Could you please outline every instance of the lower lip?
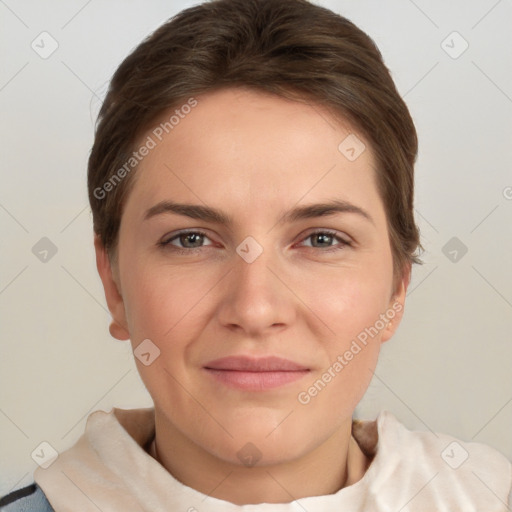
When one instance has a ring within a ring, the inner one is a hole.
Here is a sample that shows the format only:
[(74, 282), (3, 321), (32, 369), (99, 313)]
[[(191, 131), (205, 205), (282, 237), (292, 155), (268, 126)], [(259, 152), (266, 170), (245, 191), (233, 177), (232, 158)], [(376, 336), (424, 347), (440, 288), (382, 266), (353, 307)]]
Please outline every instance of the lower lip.
[(220, 370), (205, 368), (205, 370), (217, 380), (230, 387), (251, 391), (261, 391), (276, 388), (298, 380), (309, 374), (309, 370), (297, 371), (276, 371), (252, 372), (229, 370)]

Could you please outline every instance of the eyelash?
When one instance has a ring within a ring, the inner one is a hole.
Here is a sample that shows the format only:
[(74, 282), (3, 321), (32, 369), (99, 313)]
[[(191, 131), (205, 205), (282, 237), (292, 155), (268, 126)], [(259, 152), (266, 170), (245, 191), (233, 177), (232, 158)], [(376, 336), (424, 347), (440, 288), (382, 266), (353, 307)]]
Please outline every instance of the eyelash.
[[(194, 254), (204, 248), (204, 246), (193, 248), (181, 248), (171, 244), (171, 242), (183, 236), (194, 234), (209, 238), (207, 234), (200, 230), (188, 230), (177, 233), (169, 239), (165, 239), (158, 243), (159, 246), (165, 249), (169, 249), (178, 254)], [(352, 247), (353, 243), (339, 236), (336, 231), (325, 229), (322, 230), (319, 230), (309, 233), (302, 241), (306, 240), (312, 236), (321, 234), (330, 236), (337, 240), (340, 244), (339, 248), (337, 246), (326, 248), (308, 246), (312, 249), (318, 249), (323, 252), (332, 253), (341, 250), (346, 247)]]

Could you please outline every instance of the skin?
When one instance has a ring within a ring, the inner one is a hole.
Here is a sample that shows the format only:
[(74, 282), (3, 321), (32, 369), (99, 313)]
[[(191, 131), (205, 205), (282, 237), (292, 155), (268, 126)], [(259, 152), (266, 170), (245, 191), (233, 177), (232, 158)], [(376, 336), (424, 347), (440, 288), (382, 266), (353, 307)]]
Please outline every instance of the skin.
[[(289, 502), (300, 497), (330, 494), (361, 479), (369, 463), (351, 436), (352, 413), (369, 385), (382, 343), (392, 336), (400, 322), (403, 309), (307, 404), (299, 403), (298, 394), (306, 390), (349, 349), (353, 340), (395, 304), (404, 304), (410, 269), (394, 283), (393, 262), (384, 207), (376, 186), (374, 156), (368, 142), (348, 125), (321, 108), (241, 88), (229, 88), (197, 97), (198, 105), (142, 160), (122, 216), (116, 258), (111, 262), (97, 237), (96, 242), (97, 264), (113, 320), (111, 332), (118, 339), (130, 339), (134, 349), (147, 338), (159, 348), (161, 355), (146, 367), (136, 358), (138, 370), (155, 403), (156, 439), (159, 460), (178, 480), (206, 494), (238, 504)], [(230, 388), (214, 380), (203, 368), (208, 361), (231, 355), (276, 355), (304, 365), (311, 371), (303, 378), (275, 389), (255, 392)], [(233, 224), (225, 225), (168, 212), (145, 218), (146, 212), (163, 200), (215, 207), (231, 217)], [(346, 201), (364, 210), (372, 220), (356, 213), (344, 212), (281, 223), (280, 218), (292, 208), (335, 199)], [(337, 148), (351, 132), (366, 144), (366, 150), (354, 161), (349, 161)], [(245, 261), (235, 250), (250, 235), (264, 250), (251, 264)], [(247, 467), (236, 454), (250, 441), (262, 456), (254, 467)], [(176, 238), (167, 246), (159, 245), (184, 229), (205, 231), (206, 238)], [(310, 236), (314, 230), (336, 230), (336, 237)], [(200, 247), (191, 253), (179, 254), (171, 249), (183, 247)]]

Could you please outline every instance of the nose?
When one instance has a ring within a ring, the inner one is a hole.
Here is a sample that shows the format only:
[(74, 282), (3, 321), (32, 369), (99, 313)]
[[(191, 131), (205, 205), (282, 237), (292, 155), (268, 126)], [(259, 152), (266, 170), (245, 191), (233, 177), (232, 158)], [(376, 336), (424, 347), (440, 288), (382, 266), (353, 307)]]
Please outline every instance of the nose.
[(251, 337), (261, 337), (291, 325), (296, 315), (295, 297), (286, 284), (286, 278), (283, 268), (272, 255), (270, 250), (264, 250), (257, 259), (249, 263), (236, 253), (234, 257), (233, 268), (223, 281), (222, 286), (223, 291), (218, 313), (219, 320), (223, 326)]

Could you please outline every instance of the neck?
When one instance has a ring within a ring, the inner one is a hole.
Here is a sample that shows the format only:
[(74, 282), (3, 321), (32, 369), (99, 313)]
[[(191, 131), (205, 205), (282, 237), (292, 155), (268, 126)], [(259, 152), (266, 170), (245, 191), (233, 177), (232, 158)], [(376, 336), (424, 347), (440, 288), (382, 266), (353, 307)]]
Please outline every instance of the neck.
[(370, 462), (351, 435), (351, 421), (346, 422), (327, 440), (313, 451), (299, 458), (282, 463), (264, 466), (246, 467), (219, 459), (192, 442), (178, 431), (165, 423), (160, 423), (157, 416), (155, 438), (151, 447), (150, 454), (183, 484), (211, 497), (230, 502), (238, 505), (264, 503), (286, 503), (305, 497), (333, 494), (342, 488), (353, 484), (362, 478)]

